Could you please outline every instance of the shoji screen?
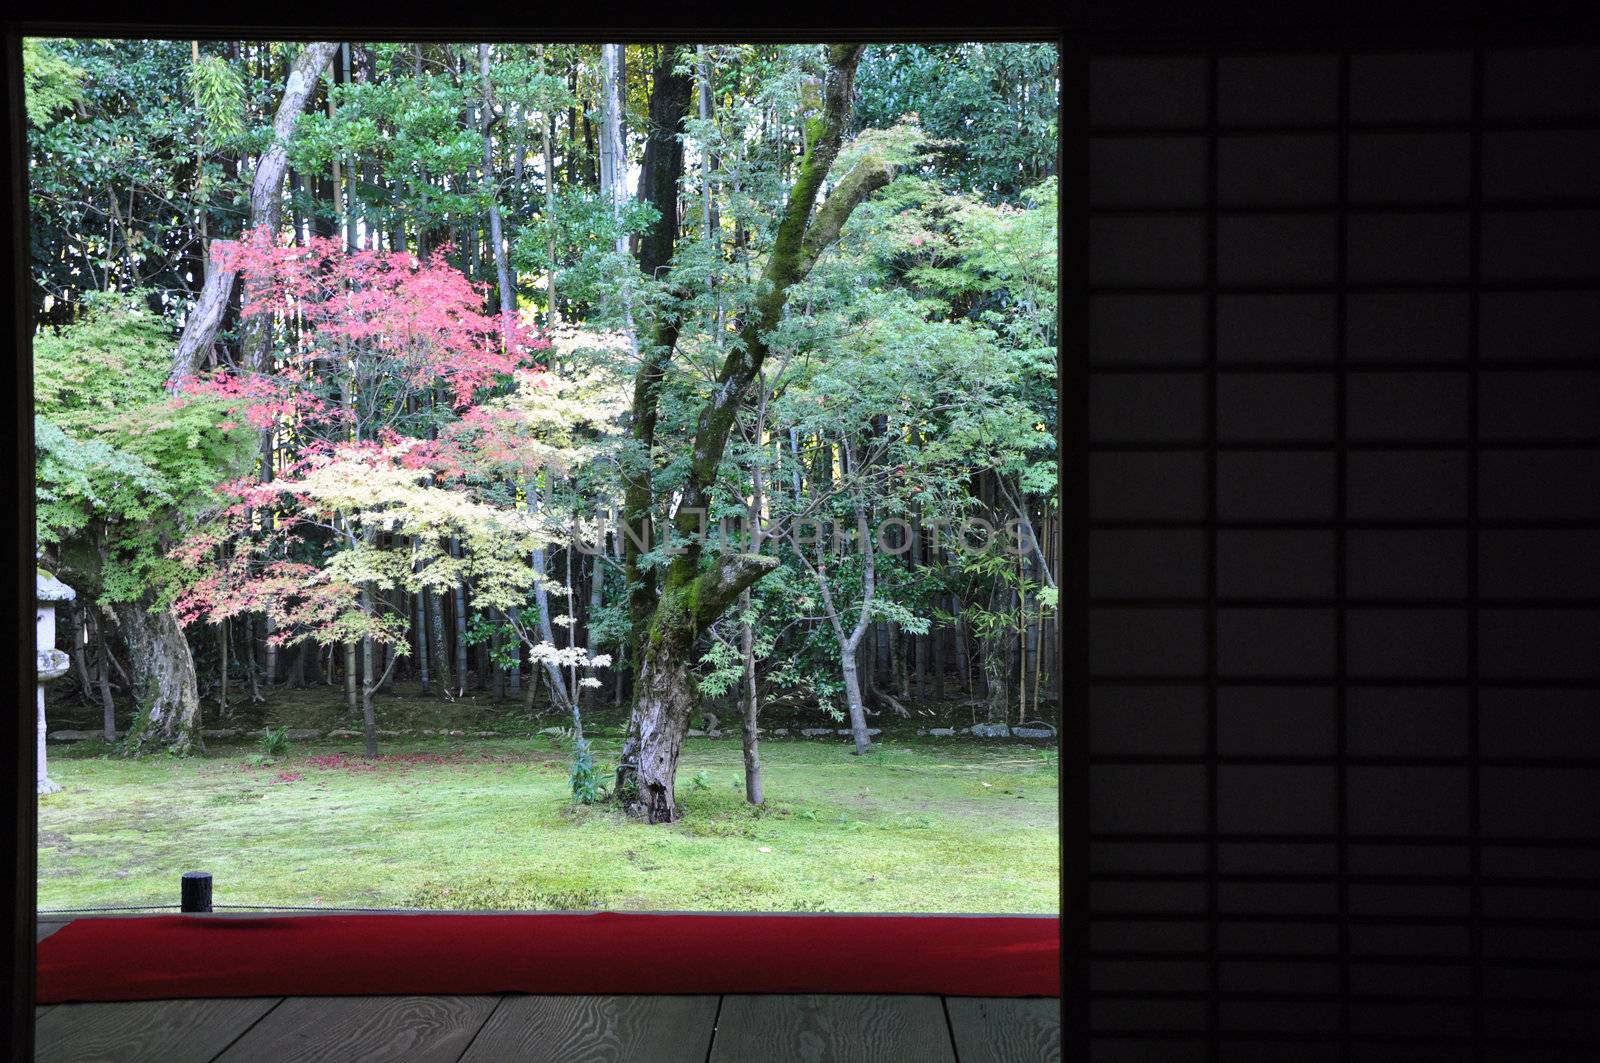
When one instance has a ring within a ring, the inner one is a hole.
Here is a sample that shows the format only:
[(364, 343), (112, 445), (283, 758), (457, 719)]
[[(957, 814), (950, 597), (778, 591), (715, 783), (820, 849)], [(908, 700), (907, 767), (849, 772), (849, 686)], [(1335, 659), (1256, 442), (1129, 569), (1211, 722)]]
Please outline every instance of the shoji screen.
[(1089, 632), (1091, 1024), (1094, 1063), (1155, 1060), (1435, 1061), (1600, 1059), (1600, 367), (1600, 49), (1491, 47), (1453, 50), (1095, 54), (1089, 69)]

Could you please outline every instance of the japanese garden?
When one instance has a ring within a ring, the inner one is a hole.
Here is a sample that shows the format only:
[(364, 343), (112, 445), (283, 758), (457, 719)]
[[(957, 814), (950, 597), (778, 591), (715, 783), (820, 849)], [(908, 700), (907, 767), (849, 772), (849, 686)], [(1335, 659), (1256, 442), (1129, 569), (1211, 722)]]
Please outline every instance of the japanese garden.
[(26, 39), (25, 47), (40, 627), (39, 908), (53, 910), (171, 905), (182, 871), (212, 871), (219, 901), (274, 907), (1055, 912), (1058, 901), (1057, 52), (1044, 44), (512, 44)]

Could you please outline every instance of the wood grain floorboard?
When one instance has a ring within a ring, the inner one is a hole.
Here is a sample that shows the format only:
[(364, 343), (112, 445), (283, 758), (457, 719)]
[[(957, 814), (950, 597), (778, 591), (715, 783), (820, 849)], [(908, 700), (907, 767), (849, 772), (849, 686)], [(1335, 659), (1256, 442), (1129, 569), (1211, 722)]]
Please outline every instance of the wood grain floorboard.
[(37, 1022), (35, 1063), (208, 1063), (278, 1004), (280, 997), (262, 998), (200, 999), (64, 1004), (53, 1008)]
[(1056, 998), (991, 998), (949, 997), (945, 1000), (959, 1063), (1059, 1063), (1061, 1056), (1060, 1027), (1060, 1001)]
[(507, 997), (482, 1029), (461, 1063), (704, 1063), (716, 1020), (718, 999), (714, 996), (619, 996), (542, 995)]
[(805, 995), (732, 995), (724, 997), (709, 1063), (880, 1063), (903, 1060), (918, 1063), (956, 1063), (941, 1000), (934, 996)]
[(456, 1063), (501, 999), (493, 996), (366, 996), (358, 997), (291, 997), (218, 1057), (218, 1063), (443, 1063)]

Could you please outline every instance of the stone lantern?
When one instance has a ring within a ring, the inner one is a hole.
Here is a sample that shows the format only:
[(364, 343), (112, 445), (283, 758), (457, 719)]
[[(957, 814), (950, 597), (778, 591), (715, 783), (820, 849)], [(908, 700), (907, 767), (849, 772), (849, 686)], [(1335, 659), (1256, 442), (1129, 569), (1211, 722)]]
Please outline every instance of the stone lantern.
[(37, 739), (36, 781), (38, 795), (59, 792), (62, 788), (48, 777), (46, 758), (46, 725), (44, 684), (63, 676), (71, 668), (68, 655), (55, 647), (57, 603), (75, 599), (74, 591), (41, 568), (36, 572), (36, 603)]

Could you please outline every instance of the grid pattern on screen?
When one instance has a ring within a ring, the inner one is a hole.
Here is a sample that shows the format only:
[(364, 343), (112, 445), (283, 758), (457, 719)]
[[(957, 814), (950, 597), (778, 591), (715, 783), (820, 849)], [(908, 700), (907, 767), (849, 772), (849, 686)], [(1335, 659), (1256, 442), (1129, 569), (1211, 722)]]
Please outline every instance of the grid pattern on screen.
[(1596, 1059), (1600, 1046), (1600, 330), (1600, 49), (1493, 47), (1429, 51), (1096, 55), (1089, 60), (1089, 637), (1090, 1024), (1095, 1061)]

